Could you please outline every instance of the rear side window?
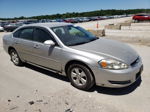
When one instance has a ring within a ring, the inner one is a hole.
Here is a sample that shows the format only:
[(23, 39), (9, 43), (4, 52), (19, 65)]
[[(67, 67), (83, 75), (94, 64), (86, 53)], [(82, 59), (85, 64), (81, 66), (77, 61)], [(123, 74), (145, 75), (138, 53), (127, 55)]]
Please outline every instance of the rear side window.
[(38, 28), (37, 27), (34, 31), (34, 41), (40, 42), (43, 43), (47, 40), (52, 40), (52, 38), (49, 33), (42, 29)]
[(21, 30), (19, 30), (13, 33), (13, 37), (19, 38), (19, 35)]
[(20, 32), (19, 37), (20, 38), (29, 40), (33, 40), (33, 35), (32, 37), (33, 32), (33, 28), (27, 28), (25, 29), (24, 29)]

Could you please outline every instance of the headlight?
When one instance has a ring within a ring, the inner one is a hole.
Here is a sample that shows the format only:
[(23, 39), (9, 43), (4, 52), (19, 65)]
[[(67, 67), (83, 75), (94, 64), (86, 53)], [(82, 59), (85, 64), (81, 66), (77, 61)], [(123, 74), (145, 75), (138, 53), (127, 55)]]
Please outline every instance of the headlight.
[(118, 70), (119, 69), (127, 69), (128, 67), (128, 65), (122, 62), (115, 60), (109, 59), (105, 59), (107, 60), (103, 60), (99, 61), (99, 66), (100, 64), (101, 68), (108, 69)]

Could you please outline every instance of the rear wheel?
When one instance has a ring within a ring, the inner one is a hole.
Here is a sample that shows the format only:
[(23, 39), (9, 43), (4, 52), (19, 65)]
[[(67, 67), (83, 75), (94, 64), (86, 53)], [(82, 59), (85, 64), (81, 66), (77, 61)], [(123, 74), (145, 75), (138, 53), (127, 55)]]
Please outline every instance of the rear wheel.
[(81, 64), (73, 64), (69, 66), (68, 71), (68, 76), (72, 85), (77, 88), (83, 90), (87, 90), (91, 88), (94, 84), (94, 79), (91, 72), (90, 71), (87, 67)]
[(11, 61), (17, 66), (21, 66), (23, 63), (20, 59), (18, 55), (18, 54), (15, 49), (11, 49), (10, 52)]

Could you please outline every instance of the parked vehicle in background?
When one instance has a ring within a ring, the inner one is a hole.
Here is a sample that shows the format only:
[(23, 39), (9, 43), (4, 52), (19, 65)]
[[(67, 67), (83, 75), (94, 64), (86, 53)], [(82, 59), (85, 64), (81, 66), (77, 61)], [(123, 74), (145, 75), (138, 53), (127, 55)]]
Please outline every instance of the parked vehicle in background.
[(4, 26), (10, 24), (10, 22), (2, 22), (1, 21), (0, 26), (4, 28)]
[(37, 22), (42, 23), (52, 22), (52, 20), (48, 19), (42, 19)]
[(56, 22), (64, 22), (64, 20), (62, 19), (56, 19)]
[(102, 17), (98, 16), (94, 17), (89, 17), (90, 21), (95, 21), (100, 20), (104, 20)]
[(87, 17), (83, 17), (82, 20), (84, 22), (89, 22), (91, 20)]
[(74, 18), (68, 18), (63, 20), (65, 21), (63, 22), (70, 23), (78, 23), (78, 20)]
[(8, 32), (12, 32), (13, 31), (19, 27), (26, 24), (23, 23), (25, 22), (19, 22), (15, 23), (11, 23), (9, 24), (4, 26), (4, 30)]
[(23, 26), (19, 28), (14, 32), (3, 37), (3, 46), (5, 50), (10, 56), (13, 63), (18, 66), (24, 63), (29, 63), (47, 69), (51, 70), (62, 75), (68, 76), (69, 79), (72, 85), (79, 89), (86, 90), (90, 89), (94, 84), (101, 86), (117, 88), (129, 86), (130, 85), (140, 78), (141, 73), (143, 69), (142, 61), (140, 57), (135, 50), (124, 44), (119, 42), (102, 38), (98, 38), (89, 32), (80, 27), (77, 27), (71, 24), (58, 22), (56, 23), (42, 23), (27, 25)]
[(78, 17), (76, 18), (70, 18), (64, 19), (64, 22), (69, 23), (74, 23), (87, 22), (91, 20), (87, 17)]
[(4, 30), (8, 32), (12, 32), (13, 31), (17, 28), (19, 27), (14, 23), (10, 23), (10, 24), (4, 26)]
[(36, 19), (30, 19), (32, 20), (28, 20), (24, 21), (24, 24), (31, 24), (40, 22)]
[(140, 14), (142, 15), (135, 15), (133, 16), (133, 20), (138, 21), (150, 21), (150, 15)]
[(0, 28), (0, 32), (4, 31), (4, 29), (1, 25)]

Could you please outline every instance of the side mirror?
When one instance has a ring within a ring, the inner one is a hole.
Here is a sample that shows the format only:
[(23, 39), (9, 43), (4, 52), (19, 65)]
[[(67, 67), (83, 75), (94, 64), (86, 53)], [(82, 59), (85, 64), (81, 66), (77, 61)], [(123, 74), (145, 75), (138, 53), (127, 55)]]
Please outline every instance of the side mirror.
[(51, 40), (46, 40), (44, 43), (45, 45), (54, 46), (56, 44)]

